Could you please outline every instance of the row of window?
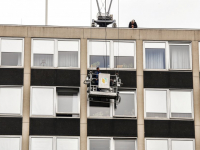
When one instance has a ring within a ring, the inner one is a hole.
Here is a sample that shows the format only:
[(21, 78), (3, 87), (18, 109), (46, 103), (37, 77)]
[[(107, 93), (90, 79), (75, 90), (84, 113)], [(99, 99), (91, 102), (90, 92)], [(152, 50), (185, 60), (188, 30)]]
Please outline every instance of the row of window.
[[(31, 150), (78, 150), (80, 149), (80, 142), (78, 137), (47, 137), (43, 136), (45, 137), (30, 137), (30, 141), (29, 148)], [(104, 138), (96, 138), (90, 137), (92, 138), (88, 138), (88, 150), (137, 150), (137, 140), (133, 138), (108, 138), (110, 137)], [(165, 138), (158, 139), (146, 138), (145, 141), (145, 150), (181, 150), (195, 150), (195, 144), (194, 139), (163, 139)], [(0, 145), (1, 149), (6, 150), (21, 150), (21, 137), (11, 137), (7, 136), (9, 137), (0, 137)]]
[[(75, 68), (80, 68), (80, 40), (76, 39), (50, 39), (32, 38), (32, 51), (31, 67), (44, 67)], [(94, 68), (98, 67), (102, 68), (119, 69), (136, 69), (136, 41), (125, 40), (127, 41), (122, 40), (118, 41), (114, 40), (88, 40), (88, 59), (87, 63), (88, 68)], [(143, 48), (144, 46), (144, 68), (149, 70), (153, 69), (170, 70), (191, 70), (192, 68), (191, 43), (178, 42), (158, 41), (144, 41)], [(22, 38), (0, 38), (0, 66), (19, 66), (23, 67), (24, 41)]]
[[(59, 87), (37, 87), (33, 86), (31, 89), (31, 101), (30, 114), (33, 118), (34, 116), (41, 117), (79, 117), (80, 113), (80, 93), (79, 88)], [(174, 90), (166, 89), (145, 89), (144, 96), (144, 102), (145, 118), (185, 118), (192, 119), (194, 118), (193, 107), (193, 90), (173, 89)], [(88, 117), (137, 117), (137, 107), (136, 90), (119, 91), (119, 95), (121, 96), (121, 102), (116, 105), (113, 100), (109, 101), (105, 101), (101, 102), (93, 100), (88, 102)], [(22, 95), (23, 87), (16, 87), (9, 86), (5, 87), (0, 87), (0, 115), (22, 115), (22, 104), (23, 100)]]

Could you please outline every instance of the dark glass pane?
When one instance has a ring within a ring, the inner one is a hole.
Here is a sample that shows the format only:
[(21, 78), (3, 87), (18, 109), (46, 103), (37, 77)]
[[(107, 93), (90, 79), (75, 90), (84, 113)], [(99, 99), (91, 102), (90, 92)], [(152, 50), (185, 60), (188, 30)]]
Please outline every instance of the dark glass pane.
[(78, 51), (59, 51), (58, 54), (58, 66), (61, 67), (78, 67)]
[(101, 55), (103, 56), (99, 55), (90, 55), (90, 67), (93, 68), (99, 67), (102, 68), (107, 68), (105, 67), (110, 68), (110, 57), (109, 56), (105, 56)]
[(134, 56), (115, 56), (114, 59), (114, 67), (117, 68), (134, 68)]
[(22, 63), (21, 58), (21, 53), (19, 52), (2, 52), (1, 61), (1, 65), (4, 66), (22, 66), (21, 61)]

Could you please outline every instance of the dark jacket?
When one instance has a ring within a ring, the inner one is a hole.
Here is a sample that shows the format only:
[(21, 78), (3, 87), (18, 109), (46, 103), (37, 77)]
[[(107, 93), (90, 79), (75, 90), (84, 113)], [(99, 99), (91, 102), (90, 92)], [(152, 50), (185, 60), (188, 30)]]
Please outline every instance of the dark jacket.
[[(134, 28), (137, 28), (137, 23), (135, 21), (133, 25), (134, 25)], [(129, 28), (132, 28), (132, 25), (130, 21), (129, 24)]]

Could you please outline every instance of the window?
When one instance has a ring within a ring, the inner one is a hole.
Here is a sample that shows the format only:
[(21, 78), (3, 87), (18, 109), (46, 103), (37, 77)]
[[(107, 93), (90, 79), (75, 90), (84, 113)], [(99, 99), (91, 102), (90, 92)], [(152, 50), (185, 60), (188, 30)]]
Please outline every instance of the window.
[(80, 109), (80, 103), (79, 88), (75, 88), (57, 87), (32, 87), (31, 94), (31, 116), (52, 116), (75, 117), (79, 117)]
[(22, 94), (23, 92), (22, 87), (0, 87), (0, 115), (22, 115), (22, 108), (23, 94)]
[(136, 139), (130, 138), (89, 138), (89, 143), (88, 150), (103, 150), (101, 149), (106, 150), (134, 150), (138, 149), (136, 147)]
[(121, 98), (121, 102), (117, 104), (114, 103), (114, 100), (109, 100), (111, 101), (101, 98), (103, 99), (92, 99), (92, 100), (88, 102), (88, 116), (91, 117), (135, 117), (137, 116), (136, 111), (137, 113), (136, 106), (136, 91), (132, 90), (128, 91), (119, 91), (119, 94)]
[(89, 40), (88, 43), (88, 68), (94, 68), (98, 67), (103, 68), (118, 69), (122, 68), (131, 69), (135, 69), (136, 67), (135, 48), (135, 42), (133, 41), (119, 41), (105, 40), (107, 41), (99, 40)]
[(195, 150), (194, 141), (193, 139), (146, 139), (146, 150), (174, 150)]
[(178, 70), (191, 70), (192, 66), (191, 65), (192, 63), (191, 58), (192, 60), (191, 53), (191, 47), (190, 43), (170, 42), (165, 41), (157, 42), (146, 42), (148, 41), (144, 42), (144, 69), (161, 69), (169, 70), (167, 69)]
[(3, 150), (19, 150), (23, 149), (21, 147), (21, 137), (13, 136), (0, 136), (0, 149)]
[(166, 44), (164, 43), (145, 43), (145, 69), (166, 69), (166, 55), (165, 53), (166, 49), (165, 51)]
[(0, 38), (0, 61), (0, 66), (2, 66), (23, 67), (23, 58), (24, 44), (24, 40), (21, 38)]
[(77, 68), (80, 66), (79, 63), (79, 40), (75, 40), (49, 39), (33, 39), (32, 42), (32, 66), (35, 67), (64, 67)]
[(72, 137), (74, 138), (70, 137), (30, 137), (30, 150), (60, 150), (79, 150), (79, 138), (77, 137)]
[(190, 118), (190, 119), (193, 118), (193, 103), (192, 90), (177, 90), (159, 89), (146, 89), (145, 92), (145, 112), (146, 118)]

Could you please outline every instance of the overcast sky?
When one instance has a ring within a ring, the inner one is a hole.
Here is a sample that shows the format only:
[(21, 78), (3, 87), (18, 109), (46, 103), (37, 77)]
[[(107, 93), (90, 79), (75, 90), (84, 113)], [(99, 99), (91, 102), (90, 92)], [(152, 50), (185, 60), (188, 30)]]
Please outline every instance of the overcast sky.
[[(116, 20), (118, 27), (127, 27), (130, 20), (135, 19), (139, 27), (150, 28), (196, 28), (200, 29), (200, 0), (113, 0), (113, 4), (111, 8), (111, 12)], [(96, 19), (97, 9), (96, 0), (49, 0), (48, 11), (48, 25), (75, 26), (90, 26), (91, 19)], [(35, 25), (45, 25), (45, 0), (0, 0), (0, 24), (12, 24)], [(102, 12), (105, 12), (104, 5), (105, 0), (99, 0), (100, 7), (102, 8)], [(107, 8), (110, 1), (111, 0), (107, 0)]]

